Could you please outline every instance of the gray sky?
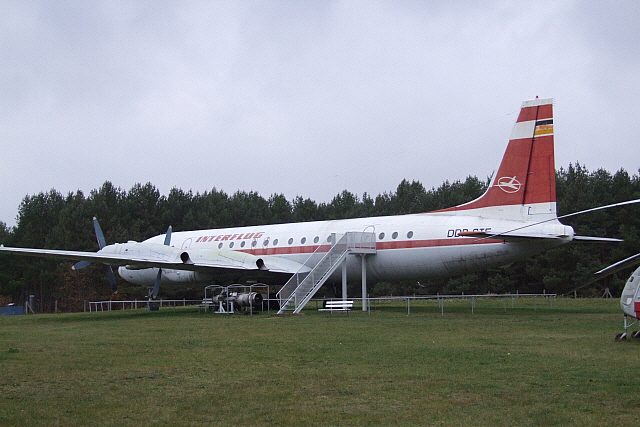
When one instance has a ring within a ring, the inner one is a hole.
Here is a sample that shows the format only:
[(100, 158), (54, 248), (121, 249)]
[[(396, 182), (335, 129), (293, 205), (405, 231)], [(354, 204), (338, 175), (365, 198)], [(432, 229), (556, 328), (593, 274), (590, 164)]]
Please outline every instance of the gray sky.
[(128, 191), (133, 184), (151, 182), (165, 195), (173, 187), (200, 192), (211, 189), (256, 191), (266, 198), (275, 193), (327, 202), (344, 189), (363, 195), (394, 191), (403, 178), (420, 181), (428, 188), (474, 175), (484, 180), (497, 168), (522, 100), (555, 97), (556, 167), (578, 161), (591, 170), (602, 168), (614, 172), (622, 168), (635, 175), (640, 167), (640, 119), (640, 4), (636, 1), (392, 1), (17, 1), (0, 0), (0, 220), (13, 226), (22, 197), (55, 188), (63, 194), (80, 189), (87, 194), (107, 180)]

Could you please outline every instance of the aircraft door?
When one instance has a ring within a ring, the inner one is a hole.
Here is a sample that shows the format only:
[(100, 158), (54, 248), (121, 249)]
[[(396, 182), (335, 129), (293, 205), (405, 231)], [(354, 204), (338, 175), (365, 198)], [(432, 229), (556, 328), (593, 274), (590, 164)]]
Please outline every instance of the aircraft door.
[(376, 230), (375, 225), (369, 225), (364, 228), (363, 233), (373, 233), (373, 242), (377, 241), (376, 240), (376, 234), (375, 236)]

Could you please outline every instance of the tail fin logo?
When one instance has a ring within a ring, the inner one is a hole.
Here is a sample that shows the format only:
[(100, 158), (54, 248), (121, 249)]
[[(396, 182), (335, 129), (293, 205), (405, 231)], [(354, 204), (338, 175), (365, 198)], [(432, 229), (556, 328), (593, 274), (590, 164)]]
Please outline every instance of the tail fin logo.
[(511, 177), (502, 177), (497, 180), (496, 186), (502, 190), (507, 193), (516, 193), (521, 189), (522, 185), (516, 178), (515, 176)]

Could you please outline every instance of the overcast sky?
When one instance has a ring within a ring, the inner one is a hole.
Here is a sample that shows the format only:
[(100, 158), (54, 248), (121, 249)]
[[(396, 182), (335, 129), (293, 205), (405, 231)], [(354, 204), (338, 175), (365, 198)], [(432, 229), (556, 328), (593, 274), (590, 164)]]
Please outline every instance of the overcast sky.
[(497, 168), (522, 101), (538, 97), (555, 99), (556, 167), (565, 167), (578, 161), (589, 169), (625, 170), (636, 175), (640, 166), (640, 3), (636, 1), (353, 1), (0, 1), (0, 221), (13, 226), (22, 197), (55, 188), (64, 195), (81, 189), (86, 195), (107, 180), (127, 191), (136, 183), (152, 182), (165, 196), (173, 186), (199, 193), (210, 189), (256, 191), (266, 198), (280, 192), (290, 200), (298, 195), (327, 203), (344, 188), (359, 195), (394, 191), (403, 178), (420, 181), (428, 188), (474, 175), (484, 180)]

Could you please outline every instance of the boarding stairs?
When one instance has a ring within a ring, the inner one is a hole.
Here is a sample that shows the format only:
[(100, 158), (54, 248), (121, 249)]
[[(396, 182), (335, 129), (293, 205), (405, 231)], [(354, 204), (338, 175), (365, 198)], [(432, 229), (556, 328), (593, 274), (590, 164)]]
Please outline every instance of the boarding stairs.
[[(291, 310), (295, 314), (299, 313), (320, 288), (347, 258), (351, 254), (376, 254), (376, 248), (375, 233), (369, 232), (347, 232), (341, 236), (334, 233), (331, 237), (332, 246), (313, 268), (309, 273), (296, 272), (278, 292), (278, 297), (280, 301), (279, 315)], [(327, 247), (319, 246), (309, 259), (325, 251)]]

